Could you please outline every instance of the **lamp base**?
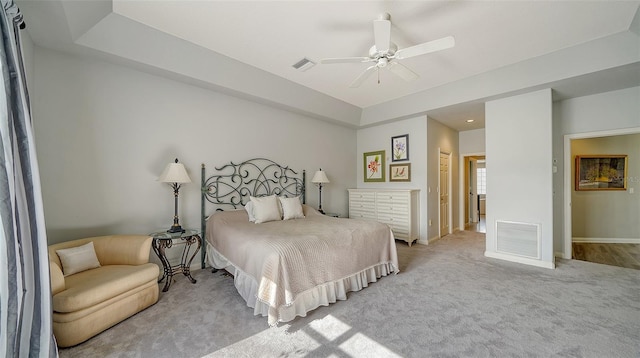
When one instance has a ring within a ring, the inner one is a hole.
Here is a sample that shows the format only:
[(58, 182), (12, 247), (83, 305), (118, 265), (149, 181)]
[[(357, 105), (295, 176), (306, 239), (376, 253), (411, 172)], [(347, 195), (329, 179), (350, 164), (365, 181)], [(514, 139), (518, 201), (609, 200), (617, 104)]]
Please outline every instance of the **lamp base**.
[(186, 231), (179, 225), (174, 225), (168, 230), (166, 231), (169, 233), (183, 233)]

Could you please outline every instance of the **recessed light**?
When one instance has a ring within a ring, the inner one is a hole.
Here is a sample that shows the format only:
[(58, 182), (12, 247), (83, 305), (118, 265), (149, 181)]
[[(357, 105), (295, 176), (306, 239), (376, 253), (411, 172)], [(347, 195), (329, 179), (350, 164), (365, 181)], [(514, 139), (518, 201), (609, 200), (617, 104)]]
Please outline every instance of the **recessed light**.
[(474, 119), (467, 119), (466, 121), (467, 123), (471, 123), (475, 121)]

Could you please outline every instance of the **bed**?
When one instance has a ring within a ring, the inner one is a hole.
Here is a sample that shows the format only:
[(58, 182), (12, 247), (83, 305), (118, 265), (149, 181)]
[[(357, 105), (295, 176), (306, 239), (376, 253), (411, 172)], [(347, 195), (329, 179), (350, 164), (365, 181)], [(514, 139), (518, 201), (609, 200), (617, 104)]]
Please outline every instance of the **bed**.
[[(323, 215), (305, 203), (305, 171), (301, 175), (289, 168), (267, 159), (259, 158), (237, 164), (231, 163), (216, 169), (216, 173), (207, 177), (203, 164), (202, 171), (202, 198), (203, 230), (206, 241), (203, 258), (213, 269), (224, 269), (233, 275), (235, 287), (248, 306), (254, 309), (254, 314), (266, 316), (269, 325), (274, 326), (281, 322), (288, 322), (321, 306), (326, 306), (339, 300), (346, 300), (348, 292), (360, 290), (384, 276), (399, 272), (395, 241), (389, 226), (374, 221), (336, 218)], [(279, 204), (278, 218), (262, 221), (265, 212), (272, 212), (274, 200)]]

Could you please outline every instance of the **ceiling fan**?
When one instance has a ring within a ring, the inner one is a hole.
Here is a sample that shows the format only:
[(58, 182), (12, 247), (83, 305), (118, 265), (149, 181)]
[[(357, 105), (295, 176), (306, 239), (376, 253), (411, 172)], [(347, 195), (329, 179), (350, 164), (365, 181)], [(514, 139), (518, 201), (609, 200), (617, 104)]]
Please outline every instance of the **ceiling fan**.
[(370, 48), (368, 57), (359, 57), (327, 58), (320, 61), (323, 64), (360, 63), (374, 62), (375, 64), (369, 67), (352, 82), (349, 87), (353, 88), (358, 87), (374, 72), (386, 67), (393, 73), (403, 79), (409, 81), (417, 79), (419, 76), (409, 68), (397, 61), (403, 59), (418, 56), (453, 47), (455, 43), (453, 36), (446, 37), (402, 49), (398, 49), (397, 45), (391, 42), (391, 26), (390, 15), (387, 13), (382, 13), (378, 19), (373, 21), (375, 44)]

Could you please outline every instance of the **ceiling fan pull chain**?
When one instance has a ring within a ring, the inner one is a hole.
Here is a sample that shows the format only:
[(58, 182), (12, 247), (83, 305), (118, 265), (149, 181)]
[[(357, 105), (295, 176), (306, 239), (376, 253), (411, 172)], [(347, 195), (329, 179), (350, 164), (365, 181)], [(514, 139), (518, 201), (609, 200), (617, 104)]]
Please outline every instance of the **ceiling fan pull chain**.
[(378, 66), (376, 73), (377, 71), (377, 83), (380, 84), (380, 78), (379, 74), (380, 74), (379, 68)]

